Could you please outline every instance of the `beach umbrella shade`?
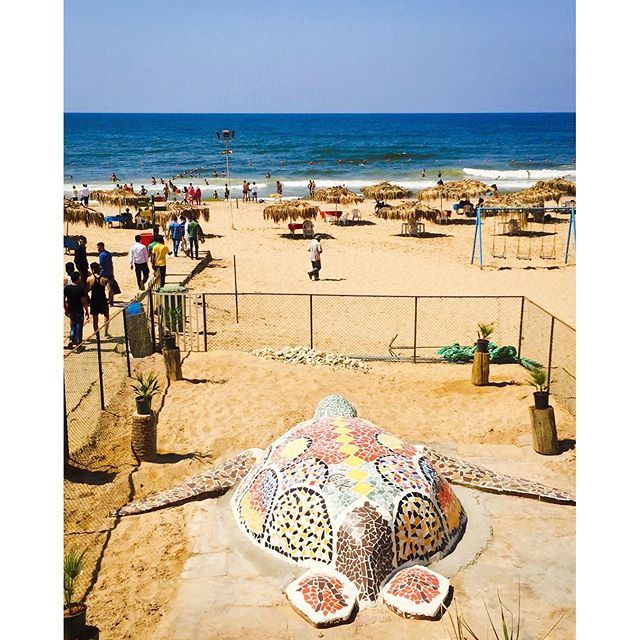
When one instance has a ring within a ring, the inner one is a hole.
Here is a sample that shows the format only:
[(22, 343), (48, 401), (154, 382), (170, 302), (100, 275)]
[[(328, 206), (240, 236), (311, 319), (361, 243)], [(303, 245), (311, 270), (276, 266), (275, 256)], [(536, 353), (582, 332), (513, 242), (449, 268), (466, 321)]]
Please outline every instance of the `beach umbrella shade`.
[(384, 200), (408, 198), (412, 195), (411, 191), (385, 181), (375, 185), (362, 188), (362, 193), (368, 198), (374, 198), (377, 200)]
[(364, 201), (364, 198), (351, 191), (345, 187), (336, 186), (323, 189), (316, 190), (313, 196), (315, 200), (323, 202), (335, 203), (337, 212), (337, 204), (345, 204), (360, 203)]
[(448, 182), (421, 190), (416, 195), (419, 200), (431, 201), (440, 199), (440, 209), (442, 209), (442, 204), (443, 200), (458, 200), (464, 197), (474, 197), (493, 192), (490, 186), (476, 180), (464, 180), (462, 181), (454, 181)]
[(374, 214), (378, 217), (385, 220), (402, 220), (406, 222), (421, 220), (425, 220), (435, 222), (439, 211), (417, 200), (415, 201), (404, 202), (394, 206), (387, 205), (378, 209)]
[(99, 190), (91, 192), (90, 197), (92, 200), (96, 200), (102, 204), (117, 204), (120, 208), (122, 205), (129, 206), (140, 206), (149, 202), (149, 198), (124, 189), (115, 188), (111, 190)]
[(167, 210), (170, 214), (174, 214), (178, 216), (183, 215), (188, 216), (190, 215), (195, 217), (195, 219), (200, 219), (201, 216), (208, 223), (210, 219), (210, 211), (208, 207), (203, 205), (196, 205), (174, 201), (167, 205)]
[(319, 212), (319, 207), (315, 206), (303, 201), (294, 202), (288, 201), (283, 202), (266, 206), (263, 211), (263, 218), (266, 220), (272, 220), (273, 222), (280, 223), (286, 220), (293, 221), (299, 220), (316, 219)]
[(558, 204), (560, 200), (563, 196), (576, 196), (576, 184), (564, 178), (557, 178), (545, 181), (539, 181), (532, 187), (521, 192), (525, 198), (544, 202), (552, 200)]
[(102, 227), (104, 224), (104, 215), (93, 208), (87, 207), (78, 202), (64, 199), (63, 220), (67, 224), (71, 223), (75, 224), (82, 223), (87, 227), (91, 225)]

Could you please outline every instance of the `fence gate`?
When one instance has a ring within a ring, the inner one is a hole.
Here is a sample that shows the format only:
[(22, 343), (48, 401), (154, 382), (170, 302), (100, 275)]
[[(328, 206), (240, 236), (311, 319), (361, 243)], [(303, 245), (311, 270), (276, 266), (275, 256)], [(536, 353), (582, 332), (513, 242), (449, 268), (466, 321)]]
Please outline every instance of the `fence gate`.
[(177, 337), (177, 345), (184, 351), (207, 351), (205, 328), (206, 324), (206, 310), (204, 302), (204, 294), (192, 292), (155, 292), (154, 297), (157, 319), (157, 324), (159, 328), (159, 340), (166, 330), (176, 333)]

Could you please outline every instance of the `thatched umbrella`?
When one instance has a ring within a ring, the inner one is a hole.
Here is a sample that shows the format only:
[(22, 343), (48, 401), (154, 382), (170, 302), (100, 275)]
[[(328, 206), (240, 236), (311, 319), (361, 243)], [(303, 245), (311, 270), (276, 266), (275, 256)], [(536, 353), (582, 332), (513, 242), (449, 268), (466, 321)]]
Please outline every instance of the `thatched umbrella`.
[(129, 206), (138, 206), (148, 203), (149, 198), (121, 188), (115, 188), (111, 190), (99, 190), (91, 192), (90, 197), (92, 200), (96, 200), (102, 204), (118, 204), (119, 210), (122, 205)]
[(91, 225), (102, 227), (104, 224), (104, 215), (96, 210), (85, 206), (78, 202), (64, 199), (63, 219), (67, 224), (71, 223), (75, 224), (84, 223), (87, 227)]
[(293, 221), (301, 219), (316, 219), (319, 212), (319, 207), (315, 206), (303, 201), (285, 201), (280, 203), (266, 206), (263, 211), (263, 218), (266, 220), (271, 220), (278, 223), (288, 220)]
[(419, 200), (432, 201), (440, 198), (440, 209), (442, 209), (442, 204), (443, 200), (458, 200), (464, 197), (473, 197), (483, 195), (492, 191), (491, 187), (477, 180), (464, 180), (462, 181), (456, 181), (448, 182), (421, 190), (416, 195)]
[(557, 205), (563, 196), (576, 196), (576, 184), (564, 178), (558, 178), (545, 181), (539, 181), (532, 187), (521, 192), (526, 199), (545, 202), (551, 200), (555, 201)]
[(338, 204), (343, 204), (360, 203), (364, 201), (364, 198), (351, 191), (345, 187), (336, 186), (328, 188), (316, 190), (313, 195), (314, 200), (336, 204), (336, 212)]
[(210, 218), (210, 212), (209, 208), (203, 205), (197, 205), (174, 201), (167, 205), (167, 209), (170, 214), (174, 214), (178, 216), (182, 215), (189, 216), (189, 215), (194, 216), (195, 219), (199, 219), (201, 215), (206, 222), (209, 222)]
[(408, 201), (395, 206), (388, 205), (380, 208), (373, 214), (384, 220), (402, 220), (406, 222), (421, 220), (426, 220), (435, 222), (439, 211), (418, 201)]
[(373, 198), (384, 201), (385, 200), (407, 198), (411, 197), (412, 193), (411, 191), (385, 181), (375, 185), (362, 188), (362, 193), (368, 198)]

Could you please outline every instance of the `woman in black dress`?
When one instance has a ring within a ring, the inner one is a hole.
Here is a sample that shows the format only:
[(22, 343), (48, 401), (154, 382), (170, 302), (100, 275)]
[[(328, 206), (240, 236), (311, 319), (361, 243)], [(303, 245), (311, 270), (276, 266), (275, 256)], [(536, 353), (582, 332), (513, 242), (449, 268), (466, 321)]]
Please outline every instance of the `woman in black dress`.
[(101, 268), (99, 264), (95, 262), (90, 264), (92, 275), (87, 279), (87, 284), (90, 294), (90, 313), (92, 317), (94, 331), (98, 333), (99, 321), (99, 315), (105, 315), (105, 337), (110, 337), (109, 330), (109, 306), (108, 302), (109, 284), (109, 280), (105, 277), (101, 276)]

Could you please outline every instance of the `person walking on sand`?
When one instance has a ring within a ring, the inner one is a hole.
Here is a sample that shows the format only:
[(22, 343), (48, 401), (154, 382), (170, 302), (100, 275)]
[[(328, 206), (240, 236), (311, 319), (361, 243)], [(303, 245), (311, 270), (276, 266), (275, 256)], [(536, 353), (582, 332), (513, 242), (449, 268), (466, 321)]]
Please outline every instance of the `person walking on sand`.
[(229, 200), (230, 194), (229, 187), (228, 189), (228, 184), (225, 184), (224, 193), (224, 200), (227, 201)]
[(153, 259), (154, 267), (159, 274), (160, 280), (160, 287), (164, 287), (166, 278), (167, 254), (168, 256), (169, 251), (168, 247), (164, 243), (164, 237), (160, 235), (153, 249)]
[(73, 185), (72, 198), (73, 201), (78, 202), (78, 191), (75, 185)]
[(70, 326), (69, 343), (66, 348), (73, 349), (81, 343), (83, 338), (83, 327), (85, 320), (89, 320), (89, 303), (84, 286), (82, 285), (80, 272), (74, 271), (70, 276), (70, 282), (66, 284), (63, 290), (64, 296), (64, 305), (65, 315), (69, 318)]
[(320, 243), (321, 237), (319, 234), (315, 234), (313, 239), (310, 243), (308, 248), (311, 260), (312, 270), (307, 273), (310, 279), (317, 281), (319, 280), (319, 274), (321, 267), (321, 259), (322, 247)]
[(64, 276), (63, 287), (71, 283), (72, 281), (71, 276), (76, 270), (75, 266), (73, 262), (67, 262), (65, 265), (65, 269), (66, 275)]
[(257, 202), (258, 200), (258, 191), (256, 183), (255, 184), (255, 180), (252, 185), (252, 197), (253, 201)]
[[(193, 259), (199, 259), (199, 243), (204, 240), (204, 235), (201, 227), (198, 221), (193, 217), (188, 224), (187, 230), (189, 241), (189, 256)], [(195, 249), (195, 257), (194, 254), (194, 247)]]
[(86, 237), (81, 235), (78, 239), (78, 246), (75, 250), (74, 255), (74, 264), (77, 270), (81, 274), (84, 284), (89, 276), (89, 265), (86, 252)]
[(109, 280), (109, 305), (113, 307), (114, 301), (114, 296), (120, 294), (121, 292), (120, 288), (115, 278), (114, 273), (112, 254), (106, 250), (104, 242), (97, 242), (98, 258), (101, 269), (101, 275)]
[(135, 269), (136, 278), (139, 290), (144, 290), (147, 281), (149, 277), (149, 270), (148, 261), (149, 257), (147, 247), (139, 241), (142, 239), (140, 235), (136, 235), (134, 244), (130, 248), (129, 253), (130, 267), (133, 271)]
[(176, 214), (172, 215), (171, 221), (168, 226), (168, 233), (171, 238), (173, 242), (173, 253), (174, 257), (178, 257), (178, 253), (184, 234), (184, 225), (178, 222)]
[(198, 206), (202, 204), (201, 200), (202, 196), (202, 192), (200, 186), (197, 186), (195, 190), (195, 196), (194, 194), (195, 202)]
[(98, 333), (99, 323), (99, 315), (105, 315), (105, 337), (111, 337), (109, 333), (109, 305), (108, 301), (109, 289), (109, 280), (105, 277), (101, 275), (101, 269), (99, 263), (94, 262), (90, 265), (92, 274), (87, 281), (88, 288), (90, 292), (90, 311), (93, 321), (93, 326), (94, 332)]
[(88, 206), (89, 202), (90, 192), (87, 184), (85, 182), (82, 189), (80, 193), (81, 199), (82, 204), (84, 204), (84, 206)]

